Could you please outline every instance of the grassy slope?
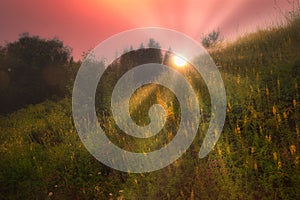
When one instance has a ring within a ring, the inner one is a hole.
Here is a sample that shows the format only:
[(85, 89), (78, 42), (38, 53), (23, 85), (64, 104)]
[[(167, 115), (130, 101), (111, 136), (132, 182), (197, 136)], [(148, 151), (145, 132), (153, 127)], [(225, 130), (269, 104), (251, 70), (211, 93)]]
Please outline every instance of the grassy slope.
[[(28, 107), (6, 117), (0, 117), (0, 198), (42, 199), (46, 198), (73, 199), (78, 198), (83, 199), (88, 198), (108, 199), (111, 192), (114, 197), (124, 195), (134, 199), (142, 198), (157, 199), (184, 199), (188, 198), (219, 199), (298, 199), (300, 195), (300, 113), (300, 98), (299, 94), (300, 74), (300, 20), (295, 20), (285, 27), (254, 33), (242, 38), (225, 48), (211, 53), (220, 69), (226, 86), (228, 101), (228, 111), (224, 132), (215, 149), (206, 159), (198, 160), (197, 153), (202, 140), (198, 138), (187, 153), (183, 157), (167, 168), (148, 174), (139, 175), (122, 173), (109, 169), (98, 162), (88, 153), (80, 142), (72, 123), (70, 104), (70, 100), (66, 99), (57, 103), (47, 101), (41, 104)], [(50, 192), (54, 193), (51, 197), (47, 196)], [(124, 194), (118, 191), (124, 189)], [(206, 128), (201, 126), (201, 131)]]

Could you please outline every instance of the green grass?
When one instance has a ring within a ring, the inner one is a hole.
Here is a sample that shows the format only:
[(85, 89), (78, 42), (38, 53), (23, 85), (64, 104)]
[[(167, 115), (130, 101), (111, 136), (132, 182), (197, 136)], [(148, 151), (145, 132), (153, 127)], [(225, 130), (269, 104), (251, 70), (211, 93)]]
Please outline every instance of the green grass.
[[(151, 173), (139, 174), (122, 173), (109, 168), (100, 163), (89, 154), (78, 137), (72, 121), (71, 104), (70, 97), (58, 102), (49, 101), (22, 109), (10, 115), (0, 117), (0, 199), (107, 199), (111, 198), (142, 199), (300, 199), (300, 193), (300, 29), (300, 19), (295, 19), (285, 26), (257, 32), (244, 37), (222, 49), (214, 50), (211, 54), (220, 69), (226, 88), (228, 104), (227, 115), (223, 133), (214, 150), (206, 158), (199, 160), (198, 155), (199, 149), (202, 139), (202, 133), (207, 129), (207, 123), (200, 124), (199, 134), (190, 148), (181, 158), (168, 167)], [(129, 149), (135, 144), (141, 152), (148, 144), (152, 148), (157, 147), (152, 142), (139, 144), (134, 141), (130, 141), (123, 146)], [(121, 145), (124, 138), (116, 136), (112, 136), (116, 143)], [(139, 113), (133, 113), (136, 119), (142, 118)], [(161, 137), (167, 141), (171, 138), (166, 131), (166, 137)], [(164, 102), (158, 99), (160, 95), (156, 95), (153, 101)], [(168, 106), (170, 113), (177, 109)], [(108, 132), (112, 135), (113, 131), (110, 126)], [(176, 119), (170, 127), (177, 124)]]

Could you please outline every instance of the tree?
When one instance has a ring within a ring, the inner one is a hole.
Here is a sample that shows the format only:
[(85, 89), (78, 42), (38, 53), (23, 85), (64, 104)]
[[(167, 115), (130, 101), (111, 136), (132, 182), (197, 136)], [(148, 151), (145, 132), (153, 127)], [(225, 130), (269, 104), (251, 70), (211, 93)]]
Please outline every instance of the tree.
[(152, 38), (150, 38), (148, 43), (148, 47), (151, 48), (160, 48), (161, 47), (159, 43), (157, 42)]
[(170, 46), (168, 50), (168, 51), (165, 52), (163, 59), (163, 64), (165, 65), (169, 65), (170, 63), (170, 62), (172, 55), (172, 50)]
[(139, 49), (143, 49), (144, 48), (144, 44), (142, 43), (141, 42)]
[(208, 48), (215, 47), (216, 45), (220, 40), (220, 30), (215, 31), (214, 29), (212, 32), (207, 35), (202, 37), (201, 42), (204, 47)]
[(9, 112), (28, 104), (32, 104), (40, 102), (54, 95), (59, 96), (63, 95), (67, 79), (66, 75), (67, 71), (66, 69), (71, 59), (70, 55), (71, 49), (63, 45), (63, 42), (56, 38), (52, 39), (42, 39), (37, 36), (30, 36), (27, 32), (20, 35), (18, 40), (14, 42), (8, 43), (0, 49), (0, 71), (5, 72), (9, 78), (9, 83), (5, 88), (1, 88), (0, 99), (0, 112)]

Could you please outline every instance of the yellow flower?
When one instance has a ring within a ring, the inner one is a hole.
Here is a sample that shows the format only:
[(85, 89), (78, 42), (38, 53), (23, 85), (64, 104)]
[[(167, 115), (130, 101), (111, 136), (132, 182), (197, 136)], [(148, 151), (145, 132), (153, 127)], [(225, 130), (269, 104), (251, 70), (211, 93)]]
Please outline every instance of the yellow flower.
[(254, 162), (254, 168), (257, 172), (258, 169), (258, 166), (256, 162)]
[(267, 135), (265, 136), (267, 141), (270, 142), (271, 142), (272, 136), (271, 135)]
[(293, 98), (293, 106), (296, 108), (297, 103), (295, 98), (294, 100)]
[(259, 132), (262, 133), (263, 133), (263, 130), (261, 124), (259, 127)]
[(281, 123), (281, 119), (280, 114), (277, 114), (277, 119), (279, 125)]
[(96, 187), (95, 185), (95, 189), (98, 193), (100, 190), (100, 188), (98, 185)]
[(269, 90), (267, 86), (266, 89), (266, 96), (269, 96)]
[(274, 161), (277, 161), (278, 160), (277, 153), (275, 152), (273, 152), (273, 157)]
[(276, 106), (274, 104), (272, 110), (273, 115), (277, 116), (276, 115), (276, 111), (277, 113)]
[(289, 149), (290, 149), (291, 154), (294, 155), (296, 152), (296, 146), (295, 145), (291, 145)]
[(247, 116), (245, 114), (244, 119), (244, 125), (247, 124)]
[(287, 119), (288, 117), (287, 113), (284, 111), (283, 114), (284, 119)]
[(240, 134), (241, 133), (240, 128), (241, 127), (237, 126), (236, 131), (237, 134)]
[(239, 76), (238, 74), (237, 80), (237, 84), (240, 84), (241, 80), (240, 74)]
[(218, 155), (221, 156), (222, 156), (222, 152), (218, 146), (218, 150), (216, 151), (218, 151)]
[(230, 155), (231, 152), (230, 147), (231, 146), (227, 146), (226, 149), (227, 153)]
[(250, 85), (250, 92), (252, 93), (254, 91), (252, 85)]
[(300, 162), (300, 156), (296, 156), (295, 159), (294, 163), (296, 164), (294, 165), (298, 165)]
[(253, 118), (255, 118), (256, 120), (257, 116), (256, 112), (255, 111), (253, 114)]
[(230, 112), (231, 111), (232, 107), (230, 103), (231, 102), (228, 102), (227, 111), (228, 112)]
[(255, 151), (254, 147), (251, 147), (251, 153), (253, 154)]
[(278, 169), (281, 169), (282, 168), (282, 164), (281, 161), (278, 161)]

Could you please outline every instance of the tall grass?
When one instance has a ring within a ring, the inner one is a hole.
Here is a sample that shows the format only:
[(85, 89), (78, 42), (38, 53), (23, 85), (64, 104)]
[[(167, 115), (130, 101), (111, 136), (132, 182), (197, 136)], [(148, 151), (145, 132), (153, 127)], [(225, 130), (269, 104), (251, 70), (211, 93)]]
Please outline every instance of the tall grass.
[[(8, 199), (131, 199), (300, 199), (300, 193), (300, 66), (300, 19), (295, 17), (287, 26), (257, 32), (244, 37), (222, 49), (214, 50), (211, 54), (220, 69), (226, 88), (228, 101), (226, 122), (220, 139), (212, 152), (206, 158), (199, 160), (198, 154), (203, 134), (207, 128), (207, 120), (199, 126), (199, 134), (190, 148), (181, 158), (168, 167), (152, 173), (137, 174), (123, 173), (110, 169), (97, 161), (88, 153), (78, 137), (72, 121), (70, 98), (57, 102), (47, 101), (38, 105), (30, 106), (10, 115), (0, 118), (0, 199)], [(114, 142), (130, 150), (134, 147), (138, 151), (149, 151), (171, 140), (173, 132), (167, 129), (162, 137), (144, 142), (128, 140), (124, 145), (124, 138), (115, 134), (113, 122), (106, 129)], [(152, 101), (163, 103), (162, 97), (163, 90), (159, 90), (145, 106), (137, 96), (133, 96), (131, 104), (138, 107), (132, 117), (145, 123), (147, 117), (144, 112)], [(171, 123), (168, 128), (176, 127), (177, 106), (176, 102), (170, 105), (165, 105), (168, 110)], [(150, 87), (145, 87), (143, 91), (150, 93)]]

